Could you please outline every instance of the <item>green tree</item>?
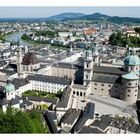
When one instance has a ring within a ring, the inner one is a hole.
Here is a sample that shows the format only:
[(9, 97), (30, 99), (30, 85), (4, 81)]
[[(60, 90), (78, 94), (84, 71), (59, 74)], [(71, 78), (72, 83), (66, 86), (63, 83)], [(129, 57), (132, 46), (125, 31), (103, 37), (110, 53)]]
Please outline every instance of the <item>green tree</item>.
[(34, 110), (33, 110), (30, 112), (22, 112), (18, 110), (16, 110), (9, 108), (9, 109), (6, 113), (0, 112), (0, 133), (43, 133), (48, 132), (47, 127), (44, 127), (42, 121), (41, 117), (42, 117), (40, 113)]

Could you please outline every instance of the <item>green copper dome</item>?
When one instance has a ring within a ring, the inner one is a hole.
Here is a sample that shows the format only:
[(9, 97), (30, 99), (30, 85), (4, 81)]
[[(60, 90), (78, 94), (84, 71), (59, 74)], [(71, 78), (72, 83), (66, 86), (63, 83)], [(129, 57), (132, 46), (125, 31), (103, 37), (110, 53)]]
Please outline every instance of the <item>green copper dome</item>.
[(140, 76), (140, 70), (139, 70), (135, 72), (137, 76)]
[(123, 75), (122, 74), (122, 78), (127, 79), (134, 80), (138, 80), (139, 78), (134, 72), (130, 72), (130, 73)]
[(15, 87), (12, 83), (8, 83), (4, 86), (5, 92), (11, 92), (15, 91)]
[(129, 55), (125, 58), (124, 63), (125, 65), (136, 66), (136, 65), (140, 65), (140, 60), (138, 56), (136, 55)]

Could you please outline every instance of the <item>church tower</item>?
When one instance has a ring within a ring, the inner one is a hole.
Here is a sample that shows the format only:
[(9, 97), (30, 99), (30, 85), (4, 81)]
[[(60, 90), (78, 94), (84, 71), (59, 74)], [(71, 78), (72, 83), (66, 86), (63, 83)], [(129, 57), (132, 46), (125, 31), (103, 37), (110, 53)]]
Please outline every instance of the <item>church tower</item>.
[(92, 52), (90, 48), (88, 48), (85, 50), (84, 63), (84, 71), (83, 84), (84, 86), (88, 85), (88, 83), (92, 80), (93, 72), (93, 61)]
[(4, 87), (4, 91), (6, 95), (6, 99), (8, 100), (15, 99), (16, 94), (15, 90), (15, 86), (10, 82), (12, 81), (7, 80), (7, 82), (5, 86)]
[(22, 76), (21, 75), (22, 69), (21, 61), (22, 63), (22, 51), (20, 47), (17, 47), (17, 51), (16, 49), (17, 55), (17, 63), (16, 61), (17, 65), (17, 69), (18, 77)]

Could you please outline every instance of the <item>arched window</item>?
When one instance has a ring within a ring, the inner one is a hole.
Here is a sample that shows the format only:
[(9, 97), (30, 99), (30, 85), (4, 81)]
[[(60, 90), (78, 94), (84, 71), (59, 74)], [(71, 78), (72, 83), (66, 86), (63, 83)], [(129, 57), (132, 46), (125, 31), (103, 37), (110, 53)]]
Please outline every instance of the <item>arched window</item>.
[(79, 96), (79, 92), (77, 90), (77, 96)]

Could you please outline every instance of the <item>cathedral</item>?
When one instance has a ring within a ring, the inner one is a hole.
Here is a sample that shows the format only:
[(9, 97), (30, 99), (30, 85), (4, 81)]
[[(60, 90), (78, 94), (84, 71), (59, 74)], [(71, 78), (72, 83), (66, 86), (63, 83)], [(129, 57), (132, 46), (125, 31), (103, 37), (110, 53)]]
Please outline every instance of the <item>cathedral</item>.
[[(73, 64), (63, 63), (58, 62), (57, 64), (54, 64), (46, 70), (49, 70), (49, 72), (47, 71), (42, 74), (36, 71), (41, 68), (40, 63), (36, 56), (33, 52), (28, 52), (22, 57), (22, 52), (19, 47), (17, 50), (17, 59), (16, 63), (17, 67), (17, 77), (9, 76), (11, 79), (11, 83), (5, 83), (5, 86), (3, 86), (4, 91), (7, 95), (6, 98), (8, 101), (22, 96), (22, 93), (28, 90), (34, 90), (48, 92), (56, 94), (60, 90), (65, 92), (66, 95), (64, 99), (67, 98), (66, 108), (72, 106), (72, 97), (79, 98), (85, 100), (87, 96), (93, 94), (103, 96), (110, 96), (128, 102), (132, 104), (136, 103), (139, 93), (140, 60), (138, 56), (133, 51), (129, 51), (127, 55), (124, 59), (124, 67), (104, 66), (100, 66), (100, 57), (97, 52), (95, 53), (92, 48), (86, 48), (83, 53), (77, 64), (78, 65)], [(59, 109), (64, 105), (63, 100), (60, 106), (61, 107), (57, 106)], [(75, 79), (78, 79), (80, 81), (79, 83), (75, 82)], [(1, 73), (4, 71), (4, 67)], [(8, 92), (9, 88), (11, 92)], [(80, 65), (80, 67), (77, 66)]]

